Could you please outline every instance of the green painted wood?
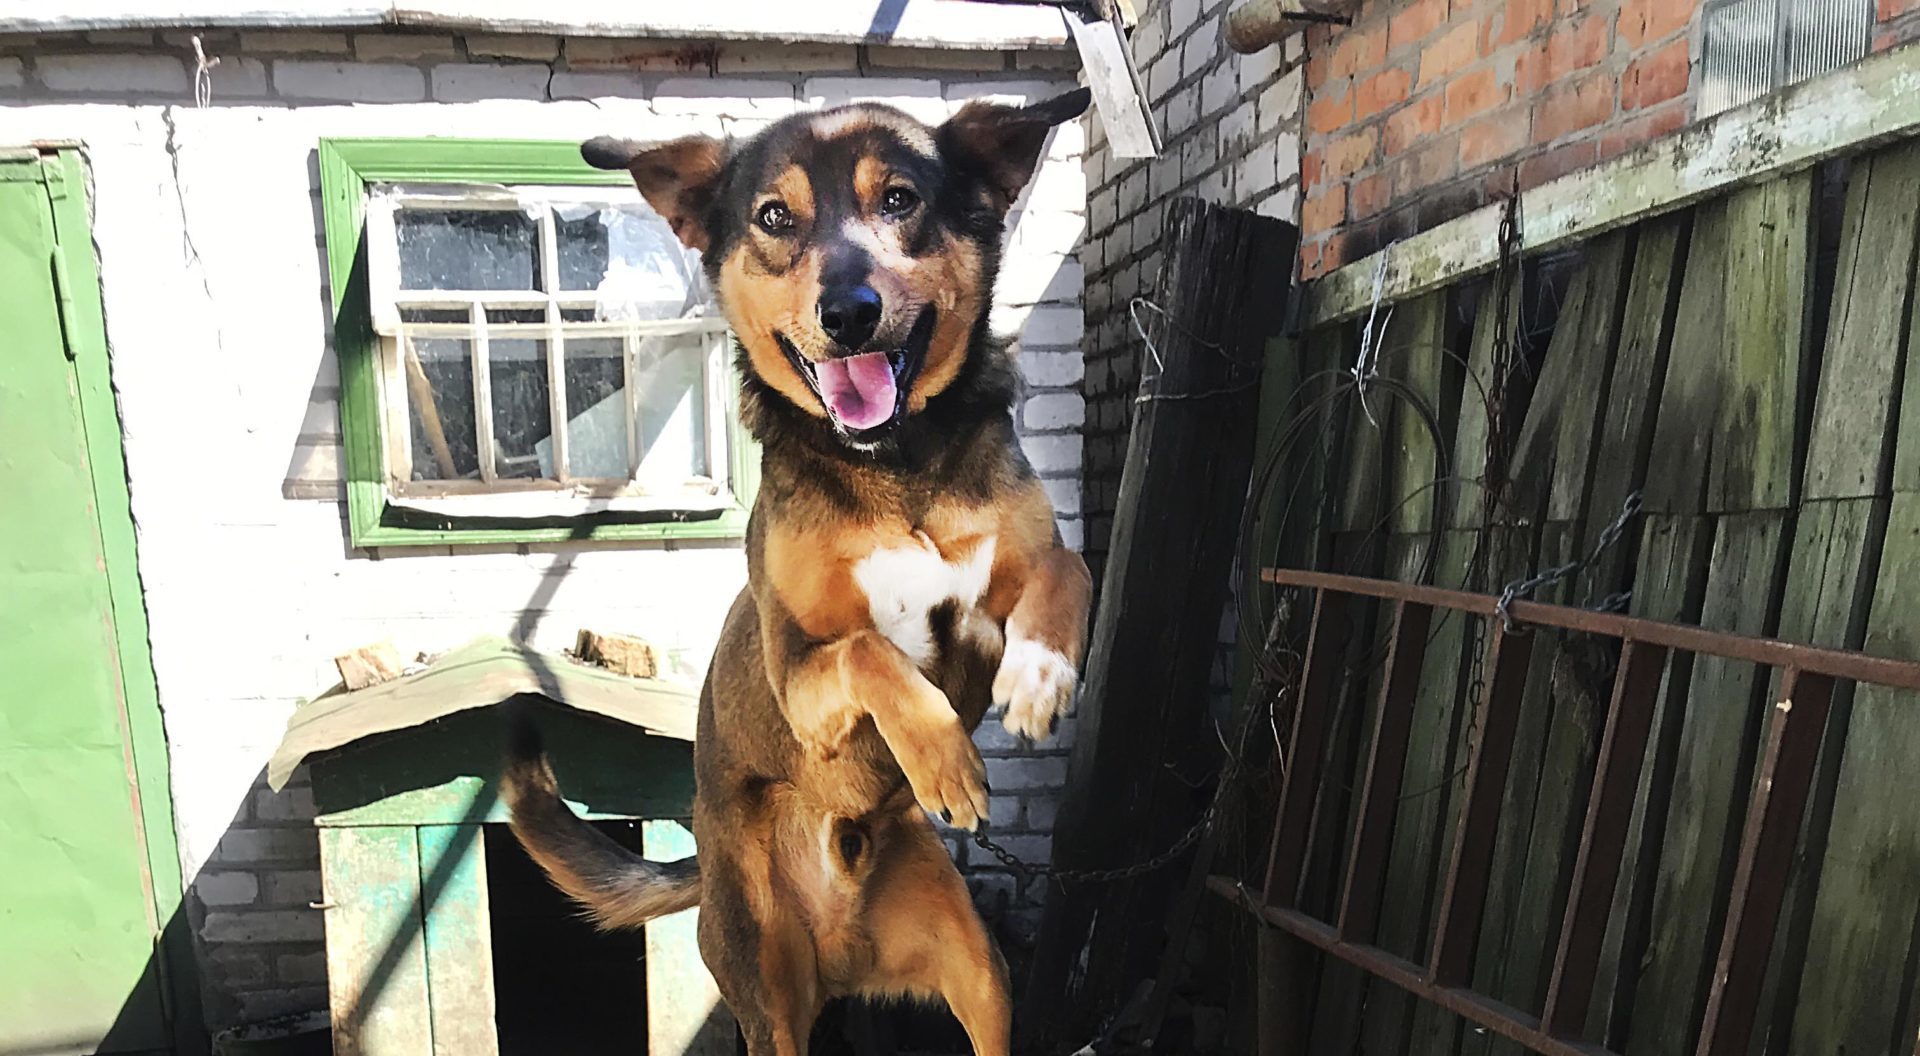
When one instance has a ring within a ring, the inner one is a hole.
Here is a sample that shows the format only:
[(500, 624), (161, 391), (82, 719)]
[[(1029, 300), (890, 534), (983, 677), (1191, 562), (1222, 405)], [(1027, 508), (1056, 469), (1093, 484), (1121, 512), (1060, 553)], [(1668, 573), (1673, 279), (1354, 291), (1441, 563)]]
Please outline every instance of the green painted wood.
[(1716, 441), (1708, 477), (1708, 510), (1733, 513), (1784, 509), (1793, 502), (1797, 477), (1795, 455), (1802, 429), (1801, 382), (1807, 355), (1807, 306), (1812, 175), (1804, 172), (1733, 194), (1726, 202), (1728, 239), (1723, 350), (1727, 372), (1725, 392), (1715, 421)]
[[(1417, 864), (1423, 895), (1418, 901), (1419, 954), (1428, 953), (1426, 937), (1434, 923), (1445, 864), (1451, 860), (1464, 774), (1465, 750), (1474, 702), (1468, 694), (1469, 651), (1477, 645), (1474, 622), (1461, 613), (1438, 612), (1435, 616), (1415, 707), (1416, 721), (1431, 723), (1425, 738), (1409, 744), (1427, 748), (1424, 760), (1410, 751), (1409, 780), (1403, 783), (1403, 802), (1395, 833), (1395, 856)], [(1447, 1056), (1455, 1050), (1462, 1020), (1430, 1002), (1415, 1002), (1411, 1013), (1409, 1056)], [(1479, 531), (1452, 528), (1443, 534), (1433, 580), (1440, 585), (1473, 589), (1466, 581), (1475, 550), (1482, 544)], [(1411, 780), (1415, 769), (1428, 775), (1423, 785)], [(1463, 409), (1477, 397), (1463, 394)], [(1408, 831), (1403, 850), (1400, 825)]]
[(1520, 421), (1509, 424), (1512, 438), (1509, 468), (1509, 503), (1515, 516), (1536, 521), (1544, 519), (1553, 484), (1556, 447), (1558, 443), (1560, 411), (1570, 399), (1582, 398), (1570, 393), (1575, 379), (1581, 371), (1576, 350), (1583, 342), (1580, 335), (1586, 323), (1588, 301), (1592, 296), (1592, 270), (1584, 266), (1571, 280), (1540, 367), (1538, 378)]
[[(1649, 933), (1626, 1052), (1654, 1054), (1689, 1052), (1704, 1008), (1705, 984), (1725, 914), (1724, 893), (1731, 878), (1767, 687), (1765, 677), (1751, 665), (1697, 656), (1693, 664), (1676, 752), (1653, 893)], [(1764, 636), (1775, 630), (1784, 577), (1788, 517), (1779, 511), (1758, 511), (1719, 519), (1700, 618), (1703, 627)]]
[[(1638, 231), (1610, 385), (1596, 411), (1598, 420), (1597, 453), (1591, 473), (1588, 503), (1580, 538), (1582, 548), (1591, 552), (1608, 523), (1616, 517), (1630, 493), (1646, 486), (1655, 430), (1671, 349), (1692, 216), (1682, 213), (1651, 221)], [(1603, 595), (1626, 587), (1631, 577), (1634, 532), (1604, 557), (1586, 580), (1591, 592)]]
[[(1602, 429), (1611, 418), (1637, 427), (1637, 423), (1621, 417), (1610, 399), (1623, 306), (1636, 262), (1634, 234), (1626, 231), (1602, 235), (1588, 247), (1583, 268), (1586, 290), (1578, 325), (1569, 332), (1557, 324), (1549, 358), (1557, 352), (1572, 357), (1560, 401), (1546, 408), (1546, 426), (1553, 431), (1552, 467), (1546, 505), (1546, 519), (1580, 525), (1588, 516), (1591, 487), (1602, 444)], [(1612, 517), (1613, 511), (1592, 510), (1593, 517)], [(1532, 418), (1539, 404), (1537, 397), (1528, 414)], [(1565, 331), (1570, 339), (1563, 344), (1558, 338)]]
[[(1887, 516), (1886, 499), (1807, 500), (1798, 512), (1778, 635), (1785, 640), (1858, 650), (1864, 642)], [(1837, 782), (1848, 734), (1854, 687), (1846, 682), (1836, 686), (1782, 912), (1759, 1005), (1781, 1025), (1788, 1023), (1795, 1004), (1810, 941), (1822, 941), (1811, 934), (1815, 895), (1826, 848)], [(1910, 803), (1884, 799), (1877, 810), (1907, 813)], [(1763, 744), (1776, 714), (1770, 708), (1764, 715), (1761, 736)]]
[[(1490, 424), (1489, 404), (1494, 386), (1494, 348), (1498, 333), (1498, 289), (1487, 289), (1476, 309), (1459, 402), (1452, 455), (1452, 472), (1460, 480), (1454, 487), (1445, 525), (1452, 528), (1478, 528), (1484, 521), (1484, 481)], [(1509, 332), (1517, 342), (1520, 332), (1518, 307), (1521, 302), (1516, 288), (1509, 300)], [(1519, 280), (1516, 275), (1509, 283), (1517, 288)]]
[(192, 979), (180, 947), (163, 938), (179, 909), (180, 887), (159, 721), (136, 571), (132, 531), (86, 215), (85, 172), (74, 152), (23, 153), (0, 165), (13, 179), (0, 180), (0, 311), (8, 336), (0, 345), (0, 451), (0, 489), (11, 512), (0, 523), (0, 665), (11, 674), (0, 703), (0, 862), (0, 948), (0, 1049), (27, 1051), (76, 1047), (110, 1053), (166, 1048), (178, 1027), (189, 1045), (191, 1008), (175, 1007), (169, 1023), (170, 988), (191, 993)]
[[(1913, 1039), (1914, 988), (1911, 960), (1916, 929), (1920, 927), (1920, 813), (1911, 808), (1914, 758), (1920, 751), (1920, 723), (1915, 723), (1915, 694), (1862, 685), (1854, 697), (1811, 928), (1792, 1031), (1791, 1052), (1908, 1052)], [(1864, 648), (1870, 654), (1920, 660), (1920, 496), (1903, 492), (1892, 499)]]
[[(1692, 654), (1671, 655), (1656, 701), (1647, 754), (1642, 764), (1608, 925), (1602, 944), (1586, 1037), (1603, 1040), (1616, 1051), (1623, 1047), (1649, 930), (1657, 866), (1666, 823), (1665, 805), (1669, 800), (1693, 664)], [(1692, 515), (1649, 514), (1642, 525), (1630, 612), (1635, 616), (1685, 623), (1699, 623), (1711, 556), (1714, 520)]]
[[(648, 1026), (647, 1053), (679, 1053), (685, 1056), (734, 1056), (738, 1031), (701, 956), (697, 939), (698, 908), (656, 919), (645, 925)], [(642, 822), (642, 853), (655, 861), (672, 861), (694, 855), (696, 849), (692, 833), (680, 820), (663, 819)]]
[[(1553, 349), (1575, 356), (1564, 402), (1548, 411), (1554, 422), (1553, 468), (1541, 544), (1542, 566), (1591, 553), (1642, 477), (1651, 440), (1652, 408), (1660, 393), (1668, 324), (1674, 298), (1674, 260), (1683, 217), (1658, 222), (1643, 233), (1606, 236), (1589, 250), (1585, 268), (1587, 288), (1576, 330), (1563, 344), (1558, 325)], [(1539, 741), (1527, 741), (1530, 763), (1538, 744), (1530, 820), (1514, 819), (1515, 867), (1523, 871), (1510, 895), (1511, 917), (1502, 940), (1504, 955), (1483, 944), (1482, 956), (1499, 959), (1503, 998), (1537, 1012), (1543, 1005), (1589, 797), (1595, 758), (1607, 712), (1616, 651), (1611, 644), (1580, 636), (1553, 635), (1533, 657), (1526, 708), (1547, 716)], [(1597, 567), (1549, 591), (1544, 599), (1579, 605), (1624, 586), (1634, 547), (1630, 535), (1605, 553)], [(1511, 1043), (1494, 1041), (1491, 1052), (1519, 1052)], [(1513, 809), (1525, 809), (1526, 792), (1516, 789)]]
[[(1898, 492), (1920, 492), (1920, 443), (1912, 438), (1920, 438), (1920, 364), (1912, 354), (1913, 350), (1920, 349), (1920, 311), (1910, 311), (1907, 347), (1909, 351), (1902, 380), (1902, 395), (1898, 425), (1899, 435), (1905, 442), (1897, 445), (1893, 460), (1892, 489)], [(1920, 253), (1916, 253), (1914, 277), (1910, 280), (1915, 288), (1920, 288)]]
[(428, 825), (416, 829), (423, 922), (423, 937), (434, 1056), (496, 1056), (499, 1050), (495, 1021), (492, 938), (482, 826), (470, 823), (457, 825)]
[(322, 829), (320, 834), (326, 925), (326, 957), (335, 1056), (434, 1056), (421, 899), (421, 865), (415, 828), (405, 826)]
[[(1302, 905), (1322, 919), (1334, 919), (1357, 811), (1357, 786), (1366, 748), (1372, 741), (1372, 715), (1383, 644), (1379, 622), (1382, 606), (1356, 598), (1348, 607), (1346, 648), (1342, 652), (1343, 676), (1335, 692), (1336, 710), (1322, 771), (1324, 776), (1318, 791)], [(1371, 978), (1344, 960), (1326, 957), (1314, 999), (1313, 1023), (1306, 1050), (1314, 1056), (1345, 1056), (1356, 1050)], [(1359, 575), (1380, 575), (1398, 555), (1387, 554), (1378, 534), (1344, 533), (1335, 537), (1332, 567), (1355, 570)]]
[[(1431, 536), (1449, 493), (1432, 485), (1442, 475), (1441, 452), (1451, 453), (1462, 376), (1447, 353), (1448, 296), (1443, 292), (1401, 305), (1389, 330), (1387, 351), (1403, 357), (1402, 379), (1436, 419), (1430, 428), (1407, 406), (1397, 408), (1392, 449), (1394, 511), (1389, 518), (1403, 556), (1392, 577), (1404, 581), (1460, 583), (1472, 544), (1461, 532), (1450, 547), (1444, 533), (1435, 551)], [(1422, 663), (1422, 687), (1415, 698), (1387, 867), (1377, 943), (1417, 957), (1430, 924), (1434, 878), (1439, 869), (1440, 825), (1453, 786), (1449, 778), (1457, 731), (1461, 639), (1460, 620), (1436, 612)], [(1367, 1005), (1366, 1044), (1400, 1046), (1410, 1030), (1418, 1004), (1395, 987), (1373, 987)]]
[[(494, 799), (504, 742), (499, 711), (491, 708), (459, 713), (423, 727), (370, 737), (314, 759), (310, 769), (320, 827), (446, 824), (507, 821), (505, 806)], [(648, 736), (631, 727), (550, 705), (542, 706), (541, 726), (558, 780), (577, 810), (593, 818), (675, 817), (689, 814), (693, 791), (690, 744), (672, 739)]]
[(598, 170), (584, 164), (573, 141), (474, 140), (445, 138), (322, 139), (318, 150), (322, 211), (333, 312), (334, 345), (341, 371), (343, 447), (351, 541), (358, 548), (434, 545), (493, 545), (590, 541), (646, 541), (742, 538), (759, 477), (759, 449), (738, 421), (737, 407), (729, 416), (730, 477), (737, 503), (715, 516), (668, 519), (645, 523), (611, 523), (587, 518), (562, 526), (516, 527), (465, 525), (455, 520), (423, 518), (388, 506), (383, 449), (380, 439), (380, 400), (366, 276), (365, 201), (369, 182), (415, 182), (627, 186), (627, 174)]
[(1648, 511), (1679, 514), (1704, 513), (1706, 489), (1726, 373), (1723, 355), (1727, 245), (1726, 202), (1713, 200), (1695, 209), (1684, 278), (1673, 326), (1672, 350), (1663, 383), (1646, 477), (1645, 504)]
[[(1529, 870), (1536, 841), (1535, 826), (1540, 819), (1539, 800), (1557, 715), (1554, 709), (1553, 676), (1564, 642), (1561, 636), (1538, 630), (1523, 689), (1523, 702), (1496, 832), (1485, 913), (1476, 952), (1475, 988), (1520, 1007), (1528, 1003), (1539, 955), (1520, 950), (1521, 941), (1543, 929), (1538, 899), (1531, 895), (1529, 881), (1538, 882), (1538, 873)], [(1566, 524), (1543, 525), (1535, 537), (1523, 574), (1568, 560), (1574, 548)], [(1469, 1054), (1515, 1052), (1510, 1043), (1487, 1032), (1468, 1037), (1462, 1051)], [(1564, 601), (1567, 587), (1544, 587), (1538, 600)]]
[[(1370, 397), (1365, 406), (1351, 394), (1342, 400), (1341, 452), (1340, 463), (1345, 472), (1334, 524), (1336, 532), (1368, 532), (1374, 530), (1387, 513), (1387, 446), (1385, 438), (1392, 425), (1393, 406), (1389, 401)], [(1376, 369), (1379, 374), (1392, 378), (1403, 363), (1399, 357), (1386, 356), (1379, 359)], [(1357, 337), (1349, 341), (1357, 350)], [(1345, 328), (1357, 332), (1358, 325)], [(1351, 359), (1344, 366), (1353, 366)]]
[(1433, 486), (1440, 473), (1440, 452), (1451, 452), (1450, 427), (1458, 394), (1447, 392), (1446, 322), (1448, 298), (1444, 292), (1415, 299), (1399, 307), (1386, 330), (1381, 354), (1397, 360), (1390, 375), (1401, 380), (1427, 404), (1439, 436), (1408, 406), (1393, 407), (1392, 440), (1387, 447), (1390, 478), (1387, 520), (1393, 532), (1420, 533), (1430, 531), (1446, 489)]
[(1806, 462), (1805, 493), (1808, 499), (1867, 497), (1886, 493), (1883, 472), (1894, 443), (1893, 421), (1906, 348), (1906, 319), (1920, 215), (1920, 141), (1889, 149), (1862, 161), (1852, 173), (1841, 237), (1839, 261)]

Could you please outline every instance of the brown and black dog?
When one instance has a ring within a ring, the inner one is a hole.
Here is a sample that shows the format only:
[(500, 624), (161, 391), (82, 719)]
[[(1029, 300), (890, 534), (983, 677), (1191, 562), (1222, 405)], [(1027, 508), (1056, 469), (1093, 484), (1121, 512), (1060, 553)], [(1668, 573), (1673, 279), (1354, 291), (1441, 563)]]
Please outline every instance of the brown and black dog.
[(1018, 381), (1010, 352), (987, 328), (1005, 216), (1032, 174), (1051, 127), (1084, 113), (1089, 94), (1084, 89), (1023, 108), (971, 102), (936, 129), (885, 106), (859, 105), (788, 117), (737, 147), (699, 136), (652, 147), (600, 138), (581, 148), (594, 166), (629, 169), (646, 200), (702, 258), (740, 348), (744, 419), (764, 447), (763, 474), (747, 537), (749, 584), (729, 612), (701, 699), (695, 748), (698, 863), (651, 864), (620, 848), (570, 813), (536, 749), (520, 749), (503, 787), (520, 840), (556, 883), (612, 929), (700, 904), (700, 949), (755, 1056), (804, 1054), (811, 1025), (827, 999), (847, 995), (945, 999), (982, 1055), (1009, 1052), (1010, 1004), (1004, 964), (926, 812), (967, 830), (987, 822), (986, 769), (969, 735), (995, 702), (1014, 733), (1044, 739), (1071, 699), (1083, 650), (1091, 586), (1084, 562), (1060, 543), (1049, 501), (1018, 446), (1010, 412)]

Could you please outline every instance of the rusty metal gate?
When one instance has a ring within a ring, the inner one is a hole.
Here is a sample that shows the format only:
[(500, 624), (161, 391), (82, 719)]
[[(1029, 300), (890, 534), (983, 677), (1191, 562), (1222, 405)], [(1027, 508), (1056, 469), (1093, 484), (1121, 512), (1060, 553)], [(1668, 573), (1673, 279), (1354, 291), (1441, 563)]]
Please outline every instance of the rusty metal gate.
[[(1836, 683), (1846, 681), (1920, 691), (1920, 664), (1616, 614), (1494, 597), (1420, 585), (1276, 568), (1263, 575), (1268, 583), (1312, 591), (1312, 605), (1267, 873), (1257, 887), (1232, 877), (1212, 877), (1214, 890), (1306, 943), (1531, 1049), (1552, 1056), (1606, 1056), (1611, 1050), (1582, 1038), (1639, 772), (1648, 748), (1660, 683), (1672, 653), (1688, 653), (1753, 663), (1780, 676), (1744, 823), (1697, 1050), (1699, 1056), (1745, 1056), (1759, 1017), (1760, 995)], [(1493, 843), (1536, 627), (1617, 640), (1618, 660), (1566, 908), (1559, 929), (1543, 1013), (1537, 1016), (1471, 989), (1472, 962), (1488, 888)], [(1416, 690), (1436, 610), (1488, 620), (1484, 691), (1476, 702), (1461, 805), (1425, 960), (1417, 962), (1367, 942), (1381, 909), (1394, 802), (1399, 798)], [(1321, 754), (1330, 729), (1348, 611), (1373, 599), (1387, 604), (1385, 661), (1333, 920), (1321, 919), (1301, 907), (1300, 891), (1317, 801), (1327, 781)], [(1272, 978), (1267, 985), (1283, 989), (1299, 982)]]

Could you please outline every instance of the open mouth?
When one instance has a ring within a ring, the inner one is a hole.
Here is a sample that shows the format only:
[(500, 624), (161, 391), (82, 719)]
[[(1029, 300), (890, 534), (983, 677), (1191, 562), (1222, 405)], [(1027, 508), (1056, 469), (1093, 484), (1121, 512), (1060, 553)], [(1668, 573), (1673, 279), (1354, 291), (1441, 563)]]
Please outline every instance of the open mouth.
[(802, 355), (782, 334), (774, 333), (782, 349), (821, 402), (838, 431), (853, 440), (871, 439), (885, 432), (904, 417), (911, 387), (923, 364), (933, 328), (935, 311), (930, 305), (918, 316), (902, 347), (833, 358), (819, 363)]

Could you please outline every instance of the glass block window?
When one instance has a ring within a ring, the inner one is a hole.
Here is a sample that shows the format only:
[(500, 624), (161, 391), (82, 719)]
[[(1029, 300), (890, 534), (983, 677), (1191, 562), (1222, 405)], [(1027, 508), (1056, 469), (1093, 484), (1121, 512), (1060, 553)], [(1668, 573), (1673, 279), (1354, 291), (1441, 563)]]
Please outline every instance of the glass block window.
[(378, 352), (388, 492), (400, 504), (447, 513), (546, 516), (589, 510), (719, 508), (735, 501), (728, 484), (732, 383), (725, 324), (713, 303), (697, 254), (684, 248), (634, 191), (605, 187), (524, 187), (378, 184), (368, 187), (367, 234), (370, 305)]
[(1700, 116), (1707, 116), (1742, 105), (1771, 92), (1854, 63), (1866, 55), (1874, 16), (1874, 0), (1710, 0), (1705, 9), (1701, 56)]

